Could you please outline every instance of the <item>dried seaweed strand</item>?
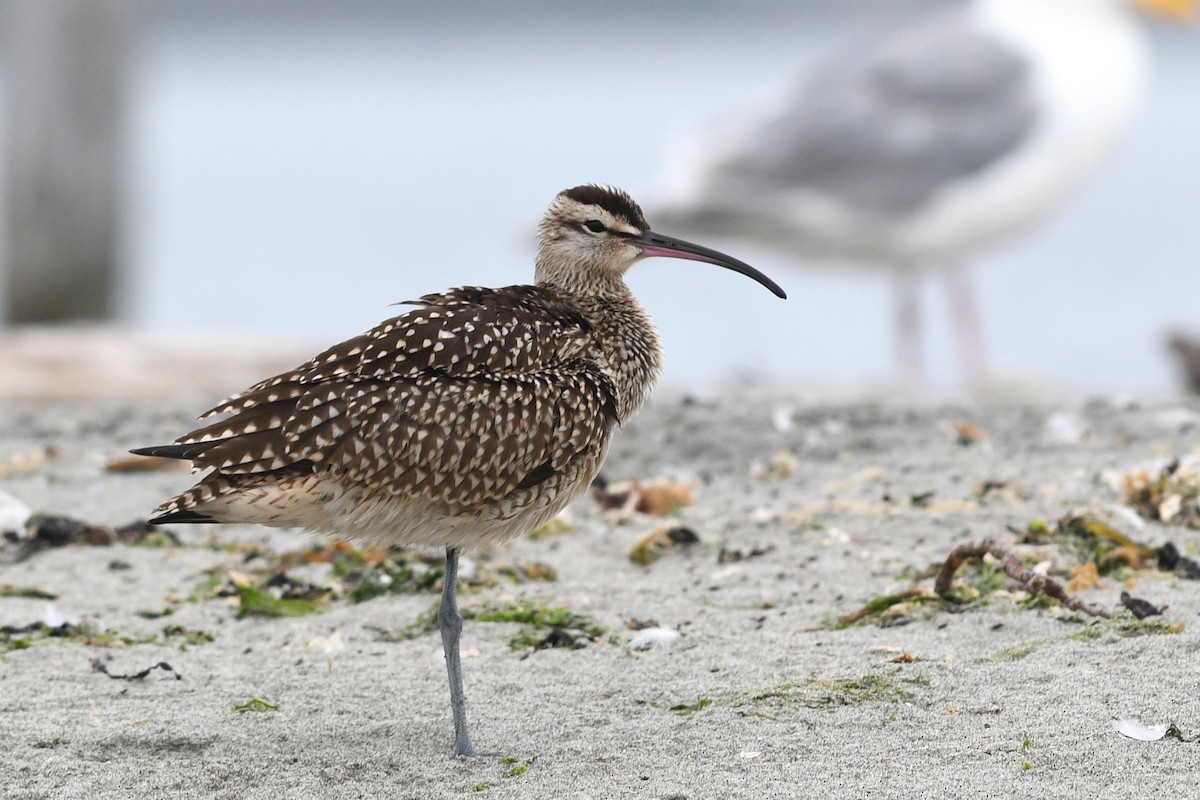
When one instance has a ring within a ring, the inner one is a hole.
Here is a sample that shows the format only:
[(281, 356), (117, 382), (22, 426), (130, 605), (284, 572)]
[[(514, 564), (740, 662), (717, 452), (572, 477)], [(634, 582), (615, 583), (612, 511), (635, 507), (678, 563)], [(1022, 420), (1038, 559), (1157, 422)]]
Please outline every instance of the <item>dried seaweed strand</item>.
[(962, 564), (971, 559), (980, 559), (989, 553), (1000, 560), (1006, 573), (1031, 594), (1044, 594), (1058, 600), (1067, 608), (1094, 616), (1110, 619), (1114, 615), (1106, 609), (1087, 603), (1069, 595), (1061, 584), (1049, 577), (1037, 574), (1021, 566), (1017, 555), (994, 540), (986, 539), (959, 545), (950, 554), (939, 571), (934, 587), (937, 594), (944, 597), (950, 593), (954, 576)]
[(92, 670), (105, 675), (113, 679), (129, 681), (141, 680), (147, 677), (154, 669), (161, 669), (173, 674), (176, 680), (182, 680), (182, 675), (177, 672), (173, 667), (166, 662), (159, 662), (137, 673), (116, 675), (109, 672), (106, 665), (98, 659), (92, 659), (91, 664)]

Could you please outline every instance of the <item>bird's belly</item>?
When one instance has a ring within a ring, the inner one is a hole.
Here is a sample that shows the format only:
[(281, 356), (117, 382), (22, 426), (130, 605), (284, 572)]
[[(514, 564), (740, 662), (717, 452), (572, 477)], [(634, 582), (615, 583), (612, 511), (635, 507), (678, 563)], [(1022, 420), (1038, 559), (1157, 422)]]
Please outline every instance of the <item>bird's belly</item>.
[(221, 522), (301, 528), (367, 542), (395, 545), (472, 547), (484, 542), (501, 543), (541, 527), (587, 489), (606, 455), (608, 440), (576, 457), (566, 468), (534, 486), (469, 506), (423, 495), (390, 493), (377, 487), (359, 485), (324, 472), (275, 479), (265, 476), (248, 476), (237, 492), (227, 493), (196, 509)]

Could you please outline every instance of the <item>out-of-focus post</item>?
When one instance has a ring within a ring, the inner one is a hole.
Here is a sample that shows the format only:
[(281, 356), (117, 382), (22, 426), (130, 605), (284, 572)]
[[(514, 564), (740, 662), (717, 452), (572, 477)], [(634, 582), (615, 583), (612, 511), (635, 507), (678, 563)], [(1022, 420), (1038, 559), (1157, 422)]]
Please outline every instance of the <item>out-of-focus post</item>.
[(129, 68), (135, 45), (141, 0), (4, 0), (0, 6), (0, 43), (4, 84), (3, 229), (4, 320), (9, 324), (110, 318), (114, 315), (117, 284), (117, 246), (123, 193)]

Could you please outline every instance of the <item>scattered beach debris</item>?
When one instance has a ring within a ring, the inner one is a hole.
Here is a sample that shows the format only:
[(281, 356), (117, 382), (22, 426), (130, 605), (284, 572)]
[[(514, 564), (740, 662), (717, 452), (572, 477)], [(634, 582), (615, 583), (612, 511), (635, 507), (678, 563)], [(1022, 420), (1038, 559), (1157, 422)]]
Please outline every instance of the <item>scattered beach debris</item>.
[(577, 628), (567, 628), (553, 627), (543, 637), (531, 643), (532, 652), (553, 648), (579, 649), (585, 647), (594, 640), (588, 632)]
[(283, 617), (303, 616), (317, 612), (332, 591), (328, 587), (294, 580), (285, 573), (274, 573), (263, 586), (255, 586), (248, 577), (239, 573), (230, 573), (229, 577), (239, 601), (236, 615), (238, 619), (250, 616)]
[(34, 599), (54, 600), (60, 596), (56, 593), (36, 586), (26, 585), (0, 584), (0, 597), (20, 597)]
[(1175, 545), (1170, 542), (1166, 542), (1157, 549), (1157, 559), (1159, 568), (1164, 571), (1171, 572), (1180, 577), (1191, 580), (1200, 580), (1200, 562), (1180, 554)]
[(655, 516), (665, 516), (695, 502), (693, 485), (660, 477), (648, 482), (633, 480), (610, 484), (599, 477), (592, 483), (591, 492), (593, 497), (603, 510), (629, 513), (634, 511)]
[(280, 710), (281, 703), (272, 703), (257, 697), (253, 697), (247, 701), (234, 706), (231, 710), (242, 715), (249, 712), (272, 712)]
[(1174, 458), (1156, 468), (1140, 468), (1132, 470), (1122, 477), (1120, 487), (1126, 503), (1145, 519), (1193, 528), (1200, 528), (1200, 462), (1194, 457), (1184, 459)]
[(10, 494), (0, 491), (0, 534), (18, 536), (26, 530), (27, 523), (32, 514), (32, 510), (22, 501)]
[(642, 651), (654, 649), (668, 649), (678, 641), (682, 634), (678, 630), (667, 627), (646, 627), (639, 630), (627, 645), (630, 650)]
[(1130, 719), (1114, 721), (1114, 729), (1123, 736), (1140, 741), (1157, 741), (1162, 739), (1171, 727), (1171, 722), (1152, 725), (1146, 725), (1138, 721)]
[(0, 652), (27, 649), (39, 641), (56, 640), (66, 640), (96, 647), (119, 647), (152, 642), (158, 638), (153, 634), (136, 636), (121, 633), (111, 629), (102, 630), (86, 620), (77, 624), (61, 621), (61, 616), (51, 609), (52, 613), (48, 613), (49, 623), (44, 619), (22, 626), (4, 625), (0, 627)]
[(557, 571), (551, 566), (541, 561), (534, 561), (526, 563), (519, 562), (498, 564), (494, 567), (496, 574), (510, 578), (515, 583), (524, 583), (533, 581), (548, 582), (558, 581)]
[(771, 420), (772, 426), (777, 433), (787, 433), (793, 430), (795, 426), (794, 417), (796, 410), (794, 406), (789, 404), (780, 404), (774, 406), (771, 411)]
[(986, 431), (982, 427), (969, 420), (963, 419), (961, 420), (955, 420), (950, 423), (950, 430), (956, 442), (960, 445), (965, 447), (973, 444), (987, 437)]
[(678, 716), (687, 717), (692, 715), (706, 708), (714, 703), (713, 698), (703, 697), (692, 703), (680, 703), (669, 706), (668, 710)]
[(922, 675), (905, 675), (897, 668), (886, 674), (873, 673), (857, 677), (814, 677), (791, 680), (760, 690), (743, 691), (717, 701), (721, 704), (732, 703), (737, 706), (752, 705), (765, 705), (789, 707), (824, 708), (839, 706), (856, 706), (877, 702), (906, 702), (914, 699), (914, 690), (928, 688), (929, 679)]
[(187, 646), (210, 643), (216, 640), (212, 633), (198, 629), (192, 629), (177, 624), (167, 626), (162, 629), (162, 634), (165, 639), (181, 638), (179, 645), (181, 650), (186, 650)]
[(906, 589), (893, 593), (883, 595), (873, 599), (861, 608), (840, 617), (837, 622), (837, 627), (844, 628), (871, 617), (877, 617), (882, 628), (910, 622), (909, 614), (916, 606), (937, 601), (936, 595), (927, 587), (920, 585), (915, 585)]
[(936, 494), (935, 490), (926, 490), (911, 494), (910, 501), (911, 505), (916, 508), (926, 508), (931, 504)]
[(1087, 431), (1087, 424), (1079, 413), (1071, 411), (1058, 411), (1049, 415), (1044, 422), (1042, 432), (1042, 438), (1045, 443), (1055, 445), (1067, 445), (1078, 444), (1083, 438)]
[(571, 519), (570, 510), (566, 509), (553, 518), (543, 526), (530, 533), (529, 537), (534, 540), (544, 539), (561, 535), (569, 532), (574, 528)]
[(305, 648), (309, 650), (315, 650), (327, 654), (334, 654), (340, 652), (345, 648), (340, 629), (336, 629), (326, 636), (320, 636), (312, 638), (305, 643)]
[(63, 515), (36, 513), (26, 519), (23, 535), (7, 532), (4, 537), (7, 542), (16, 545), (17, 550), (12, 559), (13, 563), (23, 561), (43, 550), (75, 545), (94, 546), (109, 546), (115, 543), (121, 543), (145, 546), (180, 546), (180, 540), (173, 532), (151, 525), (140, 519), (121, 526), (115, 527), (94, 524)]
[(950, 599), (953, 595), (953, 579), (960, 566), (972, 559), (981, 559), (988, 554), (1000, 561), (1004, 571), (1031, 595), (1043, 594), (1058, 600), (1067, 608), (1107, 619), (1113, 617), (1111, 612), (1099, 606), (1085, 602), (1068, 594), (1062, 585), (1050, 577), (1038, 574), (1021, 566), (1019, 555), (990, 538), (960, 545), (950, 553), (939, 572), (935, 581), (934, 589), (938, 596)]
[(1074, 593), (1099, 586), (1100, 580), (1099, 570), (1095, 562), (1089, 562), (1084, 564), (1076, 565), (1071, 567), (1071, 578), (1066, 587), (1067, 592)]
[(1173, 573), (1185, 579), (1200, 579), (1200, 563), (1180, 554), (1176, 546), (1169, 541), (1155, 548), (1141, 543), (1087, 512), (1066, 514), (1052, 528), (1044, 520), (1035, 519), (1023, 530), (1016, 530), (1022, 544), (1044, 544), (1059, 540), (1073, 548), (1084, 564), (1094, 563), (1099, 574), (1107, 574), (1118, 569), (1143, 570), (1147, 561), (1154, 561), (1160, 570)]
[(606, 631), (589, 618), (565, 608), (556, 608), (541, 606), (525, 601), (516, 601), (505, 604), (485, 606), (463, 610), (463, 618), (485, 622), (513, 622), (529, 626), (510, 639), (509, 644), (512, 650), (530, 648), (534, 651), (554, 647), (577, 649), (593, 641), (599, 641)]
[(986, 479), (975, 486), (972, 491), (975, 496), (981, 499), (985, 498), (990, 494), (1009, 487), (1009, 481), (1002, 479)]
[(36, 545), (37, 549), (62, 547), (72, 544), (97, 545), (107, 545), (112, 543), (112, 530), (104, 526), (95, 525), (63, 515), (35, 514), (29, 519), (26, 531), (26, 541)]
[[(517, 623), (525, 626), (508, 641), (511, 649), (536, 651), (554, 647), (578, 649), (592, 642), (602, 642), (607, 630), (588, 617), (565, 608), (543, 606), (524, 600), (515, 600), (502, 603), (485, 603), (459, 609), (464, 619), (476, 622)], [(436, 603), (399, 633), (368, 626), (381, 641), (404, 641), (437, 631), (437, 618), (438, 604)]]
[(717, 564), (728, 564), (759, 557), (769, 554), (775, 550), (775, 545), (759, 546), (755, 546), (748, 551), (744, 551), (739, 548), (732, 548), (722, 545), (719, 550), (717, 558)]
[(49, 459), (57, 455), (56, 449), (51, 446), (45, 446), (28, 451), (14, 454), (0, 460), (0, 478), (10, 478), (24, 476), (32, 474), (43, 468)]
[(756, 461), (751, 466), (750, 475), (757, 480), (768, 481), (780, 480), (793, 476), (799, 468), (799, 460), (788, 451), (779, 451), (765, 464)]
[[(435, 558), (419, 553), (396, 548), (378, 547), (359, 549), (340, 539), (302, 554), (307, 563), (330, 563), (333, 568), (330, 576), (339, 586), (327, 586), (331, 594), (343, 595), (352, 602), (359, 603), (387, 594), (410, 594), (438, 591), (444, 572), (444, 560), (439, 556)], [(282, 560), (275, 568), (284, 567)]]
[(138, 681), (145, 679), (153, 670), (162, 670), (171, 674), (175, 680), (182, 680), (183, 676), (169, 664), (165, 661), (156, 663), (136, 673), (126, 674), (114, 674), (110, 672), (105, 664), (99, 659), (94, 658), (90, 660), (91, 669), (115, 680)]
[(643, 620), (635, 617), (633, 617), (625, 622), (625, 626), (628, 630), (637, 631), (649, 628), (658, 627), (659, 624), (656, 620), (652, 619)]
[(1162, 614), (1169, 606), (1156, 606), (1145, 600), (1131, 596), (1128, 592), (1122, 591), (1120, 595), (1120, 600), (1123, 606), (1131, 612), (1138, 619), (1144, 619), (1150, 616), (1157, 616)]
[(191, 469), (191, 463), (185, 460), (148, 456), (136, 456), (129, 454), (112, 457), (104, 464), (104, 471), (118, 473), (135, 473), (159, 471), (187, 471)]
[(1179, 634), (1186, 626), (1183, 622), (1172, 624), (1162, 619), (1139, 620), (1132, 616), (1123, 614), (1106, 620), (1095, 620), (1066, 634), (1021, 641), (1014, 645), (1002, 648), (991, 655), (975, 658), (975, 664), (1019, 661), (1045, 647), (1069, 641), (1080, 641), (1087, 642), (1109, 639), (1113, 637), (1130, 638), (1145, 636), (1163, 636)]
[(637, 540), (629, 552), (629, 560), (645, 567), (661, 558), (666, 552), (674, 548), (685, 548), (700, 542), (699, 536), (691, 528), (673, 523), (663, 523), (653, 528)]

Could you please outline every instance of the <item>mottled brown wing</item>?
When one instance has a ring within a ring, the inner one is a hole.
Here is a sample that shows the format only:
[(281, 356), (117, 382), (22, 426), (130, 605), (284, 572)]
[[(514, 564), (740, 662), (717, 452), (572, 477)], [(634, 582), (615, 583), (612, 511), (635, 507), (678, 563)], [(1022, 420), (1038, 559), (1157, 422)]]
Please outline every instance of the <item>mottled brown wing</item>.
[(206, 416), (228, 412), (232, 415), (177, 440), (178, 456), (192, 458), (197, 466), (234, 474), (269, 471), (304, 462), (380, 492), (421, 495), (467, 505), (502, 497), (533, 480), (547, 478), (601, 438), (614, 417), (614, 390), (608, 379), (583, 357), (589, 332), (586, 320), (554, 291), (524, 286), (496, 290), (469, 288), (422, 298), (422, 306), (330, 349), (295, 370), (267, 379), (212, 409)]

